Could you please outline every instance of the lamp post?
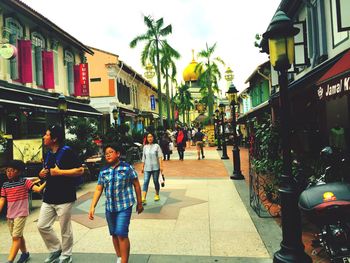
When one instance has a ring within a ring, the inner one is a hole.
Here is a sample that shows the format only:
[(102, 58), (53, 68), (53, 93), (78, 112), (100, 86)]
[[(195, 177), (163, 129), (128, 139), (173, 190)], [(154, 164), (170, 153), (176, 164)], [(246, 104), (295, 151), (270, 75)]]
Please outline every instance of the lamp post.
[(58, 98), (58, 103), (57, 107), (60, 115), (60, 120), (62, 128), (63, 136), (62, 138), (65, 139), (65, 113), (67, 112), (67, 108), (68, 108), (66, 99), (64, 95), (62, 94), (60, 94)]
[(269, 44), (270, 62), (279, 75), (280, 97), (280, 120), (283, 160), (281, 180), (279, 191), (281, 199), (282, 225), (282, 236), (281, 249), (274, 254), (273, 262), (284, 262), (288, 263), (295, 262), (305, 263), (312, 262), (310, 257), (304, 251), (304, 246), (302, 242), (302, 235), (300, 211), (298, 209), (298, 193), (296, 184), (292, 177), (291, 147), (290, 142), (290, 108), (288, 96), (288, 85), (287, 72), (294, 60), (294, 37), (300, 30), (293, 27), (293, 24), (289, 17), (282, 11), (278, 11), (274, 16), (269, 26), (268, 31), (263, 34), (264, 38), (268, 39)]
[(227, 96), (230, 101), (231, 111), (232, 120), (233, 136), (233, 147), (232, 151), (233, 157), (233, 173), (230, 177), (231, 179), (236, 180), (240, 180), (244, 179), (244, 175), (243, 177), (241, 170), (240, 157), (240, 150), (238, 146), (237, 140), (236, 125), (236, 115), (237, 95), (238, 91), (233, 83), (231, 83), (231, 84), (228, 91), (227, 92)]
[(117, 125), (117, 121), (119, 116), (119, 111), (118, 107), (114, 107), (112, 111), (112, 113), (114, 121), (114, 126), (116, 129)]
[(217, 150), (222, 150), (221, 143), (221, 137), (219, 124), (220, 122), (220, 113), (219, 109), (217, 109), (215, 110), (216, 122), (217, 135), (218, 145)]
[(151, 63), (147, 63), (147, 64), (145, 68), (146, 72), (145, 70), (144, 76), (148, 79), (150, 80), (151, 79), (155, 76), (155, 71), (153, 65)]
[(221, 113), (222, 131), (222, 155), (221, 159), (229, 159), (228, 155), (227, 154), (227, 149), (225, 135), (225, 124), (224, 120), (225, 110), (225, 105), (221, 102), (219, 105), (220, 113)]

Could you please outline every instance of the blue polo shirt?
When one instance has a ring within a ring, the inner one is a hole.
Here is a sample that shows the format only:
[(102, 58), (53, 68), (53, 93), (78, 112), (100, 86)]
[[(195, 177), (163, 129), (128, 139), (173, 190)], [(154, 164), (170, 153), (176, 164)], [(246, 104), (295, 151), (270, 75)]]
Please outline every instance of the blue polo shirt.
[(132, 206), (135, 202), (135, 198), (133, 192), (133, 180), (139, 177), (133, 167), (129, 164), (125, 162), (121, 162), (118, 166), (114, 168), (110, 167), (105, 168), (100, 171), (97, 184), (103, 186), (105, 191), (106, 202), (105, 206), (107, 211), (112, 212), (118, 212), (126, 209)]

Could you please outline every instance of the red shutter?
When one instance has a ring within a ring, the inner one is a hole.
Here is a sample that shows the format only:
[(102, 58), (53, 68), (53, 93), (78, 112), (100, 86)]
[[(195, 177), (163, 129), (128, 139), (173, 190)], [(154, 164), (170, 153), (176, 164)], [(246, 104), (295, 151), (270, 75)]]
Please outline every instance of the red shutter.
[(19, 78), (20, 82), (25, 83), (32, 83), (33, 79), (32, 72), (32, 45), (30, 40), (18, 40), (18, 50), (19, 74)]
[(89, 80), (88, 69), (88, 65), (87, 63), (83, 63), (81, 64), (80, 65), (80, 78), (81, 88), (81, 92), (80, 96), (89, 96)]
[(43, 87), (46, 89), (54, 89), (54, 84), (55, 86), (54, 79), (54, 69), (53, 52), (51, 51), (42, 51), (42, 55), (43, 71)]
[(74, 65), (74, 96), (80, 96), (81, 92), (80, 75), (80, 66), (78, 65)]

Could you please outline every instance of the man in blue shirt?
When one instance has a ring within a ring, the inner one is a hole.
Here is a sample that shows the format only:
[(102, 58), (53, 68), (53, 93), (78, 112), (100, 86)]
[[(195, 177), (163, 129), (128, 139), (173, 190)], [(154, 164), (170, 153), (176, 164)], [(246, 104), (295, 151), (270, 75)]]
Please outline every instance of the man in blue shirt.
[(105, 189), (106, 203), (106, 219), (108, 224), (109, 230), (118, 259), (117, 262), (122, 263), (127, 263), (128, 261), (130, 249), (130, 244), (128, 236), (130, 220), (132, 211), (132, 207), (135, 203), (135, 199), (133, 193), (133, 186), (136, 194), (137, 204), (136, 211), (142, 214), (143, 208), (141, 197), (141, 189), (137, 174), (133, 167), (128, 163), (120, 161), (120, 149), (118, 145), (114, 144), (109, 144), (104, 147), (105, 158), (107, 166), (101, 170), (99, 176), (96, 188), (91, 205), (89, 213), (89, 219), (93, 220), (96, 206), (104, 189)]

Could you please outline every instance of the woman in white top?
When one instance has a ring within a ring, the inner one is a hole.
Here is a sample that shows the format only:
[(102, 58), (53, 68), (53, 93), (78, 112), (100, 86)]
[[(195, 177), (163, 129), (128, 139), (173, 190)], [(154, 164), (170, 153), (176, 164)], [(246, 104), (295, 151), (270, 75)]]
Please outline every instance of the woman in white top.
[(144, 179), (142, 196), (142, 200), (143, 204), (146, 204), (146, 198), (150, 179), (151, 175), (152, 175), (156, 193), (154, 198), (155, 202), (160, 200), (159, 193), (160, 188), (159, 181), (159, 175), (160, 171), (163, 172), (163, 165), (162, 156), (163, 156), (161, 148), (158, 144), (154, 143), (154, 137), (152, 133), (147, 133), (146, 142), (143, 148), (142, 162), (143, 162), (142, 172), (144, 175)]

